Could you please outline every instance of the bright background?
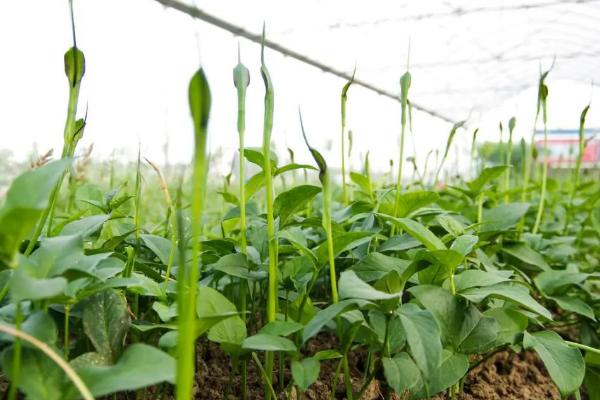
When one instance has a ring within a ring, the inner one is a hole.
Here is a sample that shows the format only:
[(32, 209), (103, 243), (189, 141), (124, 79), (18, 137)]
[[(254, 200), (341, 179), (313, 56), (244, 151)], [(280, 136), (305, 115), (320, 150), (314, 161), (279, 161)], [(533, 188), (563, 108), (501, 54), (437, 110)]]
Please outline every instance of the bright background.
[[(399, 93), (399, 77), (405, 71), (409, 39), (411, 44), (412, 101), (436, 111), (456, 121), (468, 118), (468, 127), (457, 135), (456, 145), (446, 165), (468, 166), (469, 145), (472, 129), (481, 127), (481, 140), (495, 140), (498, 136), (498, 122), (517, 116), (516, 138), (529, 137), (532, 128), (539, 69), (555, 64), (549, 78), (549, 127), (554, 128), (577, 128), (580, 110), (592, 99), (588, 122), (589, 127), (600, 127), (600, 108), (592, 102), (599, 97), (591, 82), (600, 79), (600, 0), (385, 1), (307, 0), (301, 2), (224, 0), (196, 3), (203, 10), (258, 34), (265, 20), (268, 38), (348, 73), (357, 65), (357, 77), (387, 90)], [(94, 157), (107, 159), (115, 150), (118, 157), (133, 158), (140, 143), (143, 155), (157, 162), (190, 160), (192, 131), (187, 102), (187, 83), (201, 60), (210, 82), (213, 98), (209, 135), (211, 150), (220, 161), (220, 173), (227, 173), (237, 146), (235, 90), (232, 77), (239, 41), (243, 60), (252, 73), (247, 102), (247, 145), (261, 146), (264, 87), (259, 72), (260, 46), (173, 10), (168, 10), (154, 0), (74, 0), (78, 47), (84, 51), (87, 62), (78, 115), (82, 116), (88, 106), (88, 123), (80, 149), (94, 142)], [(60, 153), (68, 92), (62, 56), (71, 45), (71, 27), (67, 0), (0, 1), (0, 147), (11, 151), (16, 161), (53, 147)], [(314, 146), (322, 150), (331, 166), (339, 166), (340, 94), (344, 81), (268, 50), (265, 57), (274, 83), (276, 100), (273, 142), (281, 157), (290, 146), (302, 161), (310, 161), (299, 132), (297, 109), (301, 105), (307, 131)], [(399, 103), (353, 85), (348, 99), (348, 126), (354, 133), (353, 165), (370, 149), (372, 168), (387, 171), (390, 159), (397, 159), (400, 124)], [(407, 138), (407, 157), (415, 153), (420, 164), (431, 148), (443, 149), (451, 125), (420, 112), (414, 112), (414, 134)]]

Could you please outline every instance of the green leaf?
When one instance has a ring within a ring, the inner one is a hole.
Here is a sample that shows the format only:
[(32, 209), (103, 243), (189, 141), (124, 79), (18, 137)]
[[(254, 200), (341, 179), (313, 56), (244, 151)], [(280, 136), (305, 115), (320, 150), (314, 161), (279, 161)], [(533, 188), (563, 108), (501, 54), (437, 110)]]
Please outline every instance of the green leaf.
[[(34, 400), (61, 400), (74, 399), (76, 396), (64, 396), (68, 385), (63, 370), (53, 361), (41, 352), (35, 349), (23, 348), (21, 351), (21, 368), (18, 383), (18, 387), (25, 395), (27, 399)], [(1, 356), (3, 373), (12, 381), (14, 349), (11, 347), (4, 350)]]
[(404, 234), (400, 235), (397, 235), (390, 238), (384, 242), (379, 246), (377, 250), (381, 252), (390, 251), (403, 251), (419, 247), (421, 243), (408, 234)]
[(209, 327), (208, 334), (209, 340), (223, 344), (240, 345), (245, 339), (247, 334), (245, 325), (241, 318), (237, 315), (237, 310), (234, 304), (229, 301), (226, 297), (217, 291), (207, 286), (200, 286), (198, 289), (196, 311), (198, 316), (201, 321), (206, 321)]
[(266, 272), (262, 271), (250, 271), (248, 267), (248, 263), (245, 255), (241, 253), (235, 253), (231, 254), (228, 254), (222, 257), (215, 263), (209, 266), (214, 270), (222, 272), (228, 275), (248, 280), (254, 280), (266, 277)]
[(515, 309), (505, 307), (488, 309), (484, 313), (484, 315), (494, 318), (498, 323), (500, 328), (497, 333), (496, 345), (499, 346), (506, 344), (515, 344), (527, 327), (529, 320), (527, 316)]
[(556, 302), (560, 308), (566, 311), (570, 311), (586, 317), (592, 320), (596, 321), (594, 310), (585, 302), (583, 300), (573, 296), (565, 295), (558, 295), (556, 296), (546, 296), (550, 299)]
[(453, 343), (456, 347), (459, 343), (459, 336), (465, 309), (448, 290), (437, 286), (421, 284), (410, 288), (409, 291), (426, 309), (430, 311), (438, 322), (446, 343)]
[(48, 299), (62, 294), (67, 285), (67, 280), (61, 277), (46, 279), (39, 279), (32, 277), (22, 263), (14, 272), (11, 278), (9, 289), (12, 300), (16, 302), (26, 300), (37, 300)]
[(280, 193), (276, 198), (274, 202), (274, 216), (280, 218), (280, 226), (284, 226), (290, 216), (305, 208), (307, 203), (315, 197), (321, 190), (319, 187), (311, 185), (299, 185), (287, 191)]
[(336, 359), (342, 358), (342, 354), (340, 352), (336, 350), (329, 349), (327, 350), (322, 350), (317, 352), (316, 354), (312, 357), (320, 361), (322, 361)]
[(245, 349), (264, 351), (276, 351), (293, 352), (297, 351), (296, 347), (292, 341), (286, 338), (279, 336), (261, 333), (244, 339), (242, 346)]
[(422, 243), (428, 250), (445, 250), (447, 249), (443, 242), (425, 226), (416, 221), (405, 218), (392, 218), (386, 216), (387, 219), (394, 223), (413, 237)]
[(291, 366), (292, 375), (295, 382), (298, 387), (301, 391), (304, 391), (317, 380), (320, 370), (320, 363), (316, 358), (308, 357), (300, 361), (292, 361)]
[[(244, 157), (250, 162), (256, 165), (263, 170), (264, 164), (264, 156), (262, 152), (262, 149), (258, 148), (244, 148)], [(272, 151), (270, 151), (270, 158), (273, 166), (275, 166), (278, 162), (276, 154)]]
[(76, 371), (84, 381), (94, 396), (102, 396), (110, 393), (133, 390), (164, 382), (175, 383), (175, 360), (170, 356), (154, 347), (140, 343), (129, 345), (116, 364), (109, 366), (101, 366), (89, 364), (76, 366)]
[(439, 195), (437, 192), (429, 191), (412, 191), (410, 192), (402, 193), (399, 197), (400, 202), (399, 205), (397, 217), (406, 217), (421, 208), (433, 203), (439, 199)]
[(355, 308), (358, 305), (363, 304), (368, 304), (368, 302), (364, 302), (354, 299), (349, 299), (347, 300), (343, 300), (333, 304), (324, 309), (317, 312), (317, 313), (306, 325), (303, 332), (303, 343), (304, 343), (319, 332), (323, 326), (340, 314)]
[(581, 352), (577, 349), (569, 347), (558, 334), (552, 331), (542, 331), (531, 334), (524, 332), (523, 345), (526, 348), (532, 348), (538, 353), (551, 377), (561, 393), (561, 395), (565, 397), (575, 392), (581, 385), (583, 381), (585, 373), (585, 364)]
[(401, 293), (390, 294), (377, 290), (359, 278), (354, 271), (348, 270), (341, 273), (338, 283), (339, 287), (339, 294), (342, 299), (348, 298), (368, 300), (383, 300), (395, 298), (401, 296)]
[(402, 325), (405, 331), (409, 348), (415, 362), (425, 377), (430, 377), (432, 373), (436, 370), (441, 360), (442, 347), (439, 327), (433, 315), (430, 311), (411, 308), (405, 306), (401, 308), (399, 315)]
[[(344, 252), (350, 250), (370, 241), (374, 233), (369, 232), (351, 231), (335, 235), (333, 242), (334, 252), (334, 258)], [(327, 241), (324, 241), (314, 249), (314, 251), (320, 264), (323, 265), (328, 262), (328, 258)]]
[(418, 368), (407, 353), (402, 352), (392, 358), (386, 357), (382, 357), (382, 363), (384, 370), (384, 375), (388, 384), (398, 395), (402, 395), (406, 390), (410, 390), (418, 384), (420, 377)]
[(494, 285), (503, 282), (509, 281), (512, 274), (512, 271), (486, 271), (471, 269), (455, 275), (455, 287), (458, 292), (474, 287), (482, 287)]
[(167, 265), (169, 261), (169, 255), (171, 251), (172, 245), (171, 241), (163, 237), (154, 235), (146, 234), (141, 234), (140, 237), (145, 246), (149, 248), (158, 258), (164, 265)]
[(457, 237), (463, 234), (465, 229), (462, 223), (455, 218), (450, 215), (446, 214), (437, 215), (437, 219), (441, 226), (450, 234), (455, 237)]
[(113, 362), (119, 357), (123, 348), (124, 339), (131, 322), (124, 298), (115, 291), (108, 289), (93, 295), (87, 300), (84, 306), (82, 319), (84, 331), (92, 343), (97, 352)]
[(258, 333), (262, 333), (271, 335), (282, 336), (288, 336), (302, 329), (303, 325), (293, 321), (280, 321), (276, 320), (270, 322), (261, 328)]
[(544, 294), (549, 295), (559, 294), (562, 289), (572, 285), (577, 285), (587, 280), (588, 274), (568, 271), (562, 270), (563, 271), (553, 270), (548, 270), (538, 274), (534, 279), (536, 285)]
[(367, 282), (377, 280), (382, 278), (390, 272), (395, 271), (401, 274), (407, 269), (410, 262), (396, 257), (389, 256), (376, 252), (370, 253), (358, 263), (350, 268), (357, 274), (359, 278)]
[(468, 371), (469, 365), (469, 361), (467, 356), (463, 354), (453, 354), (450, 352), (445, 350), (443, 353), (443, 358), (441, 364), (433, 373), (430, 377), (428, 386), (431, 395), (436, 394), (448, 388), (459, 381)]
[(153, 303), (152, 308), (157, 313), (159, 317), (162, 322), (167, 322), (174, 318), (178, 315), (177, 305), (175, 302), (170, 305), (157, 301)]
[(78, 235), (85, 239), (99, 232), (102, 227), (104, 223), (110, 219), (110, 215), (106, 214), (101, 214), (99, 215), (95, 215), (76, 220), (69, 223), (62, 228), (60, 235), (63, 236)]
[(498, 338), (498, 333), (500, 326), (494, 318), (485, 316), (475, 307), (472, 304), (465, 312), (460, 335), (460, 343), (457, 350), (466, 354), (480, 354), (490, 350), (494, 345)]
[(600, 400), (600, 371), (596, 369), (587, 368), (585, 378), (585, 385), (587, 389), (589, 400)]
[(355, 172), (350, 172), (350, 177), (353, 183), (354, 182), (360, 189), (360, 190), (367, 194), (369, 194), (371, 190), (371, 183), (368, 177), (368, 176)]
[[(41, 341), (53, 346), (56, 342), (58, 337), (58, 332), (54, 320), (49, 314), (42, 311), (35, 311), (34, 313), (28, 316), (21, 326), (22, 331), (27, 333)], [(30, 345), (24, 341), (24, 345), (28, 346)]]
[(501, 166), (496, 166), (484, 168), (480, 174), (477, 178), (467, 183), (467, 185), (471, 191), (477, 194), (490, 182), (495, 179), (501, 176), (510, 166), (508, 165), (499, 165)]
[(281, 167), (277, 167), (273, 169), (273, 177), (278, 176), (286, 172), (299, 169), (318, 170), (314, 166), (303, 164), (290, 163), (285, 165)]
[(27, 268), (32, 275), (38, 278), (54, 277), (63, 274), (68, 271), (76, 271), (103, 280), (120, 271), (112, 271), (112, 267), (118, 267), (117, 263), (112, 265), (110, 271), (102, 271), (102, 263), (110, 257), (111, 253), (98, 253), (90, 255), (85, 254), (83, 248), (83, 238), (79, 235), (72, 235), (70, 236), (61, 236), (46, 238), (42, 239), (40, 247), (28, 258), (32, 266)]
[(494, 232), (501, 232), (506, 231), (515, 226), (526, 213), (530, 206), (528, 203), (506, 203), (491, 209), (485, 209), (483, 212), (482, 224), (479, 229), (479, 232), (491, 233)]
[(453, 250), (465, 257), (472, 252), (475, 245), (479, 240), (477, 236), (466, 234), (468, 235), (462, 235), (456, 238), (451, 245), (450, 250)]
[(19, 245), (30, 233), (44, 210), (48, 206), (51, 193), (71, 161), (70, 159), (63, 159), (23, 173), (14, 180), (6, 193), (4, 204), (0, 208), (0, 259), (10, 260), (18, 249)]
[(460, 295), (470, 301), (477, 303), (482, 302), (487, 296), (512, 301), (550, 320), (553, 318), (550, 312), (531, 297), (527, 288), (523, 285), (507, 283), (500, 283), (498, 284), (484, 287), (467, 289), (461, 292)]
[(519, 260), (528, 266), (532, 267), (536, 267), (538, 270), (547, 271), (551, 270), (551, 268), (545, 260), (543, 256), (524, 243), (518, 243), (506, 245), (501, 248), (502, 252), (503, 252)]

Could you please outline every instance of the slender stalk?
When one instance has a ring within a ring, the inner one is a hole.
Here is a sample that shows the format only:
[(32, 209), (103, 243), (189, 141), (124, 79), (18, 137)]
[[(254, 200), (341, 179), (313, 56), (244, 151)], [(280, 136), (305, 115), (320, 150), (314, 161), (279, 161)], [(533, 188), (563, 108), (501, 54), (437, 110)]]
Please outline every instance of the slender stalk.
[[(11, 383), (8, 395), (8, 400), (16, 400), (17, 396), (17, 390), (19, 383), (21, 368), (21, 361), (22, 351), (21, 336), (14, 334), (15, 338), (13, 350), (12, 370)], [(20, 301), (16, 303), (15, 320), (15, 325), (16, 331), (20, 332), (23, 317), (21, 303)]]
[[(590, 105), (587, 105), (583, 110), (580, 116), (579, 132), (578, 151), (575, 168), (573, 174), (573, 180), (572, 185), (569, 196), (569, 208), (572, 208), (573, 203), (575, 196), (576, 190), (579, 185), (580, 177), (580, 172), (583, 156), (585, 149), (585, 123), (587, 112), (589, 111)], [(566, 235), (568, 228), (570, 209), (565, 219), (565, 223), (564, 232)]]
[(471, 153), (470, 151), (471, 157), (471, 168), (473, 168), (474, 174), (475, 176), (477, 173), (475, 166), (475, 158), (477, 149), (476, 147), (476, 143), (477, 135), (479, 131), (479, 128), (476, 128), (473, 132), (471, 146)]
[[(524, 202), (528, 200), (528, 194), (527, 192), (531, 176), (531, 172), (533, 161), (533, 154), (535, 150), (535, 136), (537, 124), (539, 118), (542, 102), (545, 90), (547, 96), (547, 86), (543, 83), (551, 68), (545, 72), (540, 74), (538, 88), (536, 112), (530, 141), (530, 149), (526, 152), (525, 163), (523, 174), (521, 197), (521, 201)], [(520, 234), (524, 230), (525, 218), (523, 215), (517, 229)]]
[[(234, 80), (234, 84), (237, 90), (238, 109), (237, 126), (239, 141), (239, 179), (240, 223), (240, 247), (243, 254), (246, 254), (247, 248), (247, 241), (246, 234), (247, 228), (246, 224), (245, 193), (245, 159), (244, 155), (245, 121), (245, 105), (246, 91), (250, 81), (249, 71), (241, 62), (240, 52), (238, 43), (238, 63), (233, 72)], [(245, 289), (242, 298), (242, 314), (245, 314)]]
[[(404, 160), (404, 143), (407, 118), (408, 90), (409, 91), (411, 83), (411, 73), (407, 70), (402, 76), (400, 80), (401, 94), (401, 123), (400, 146), (400, 150), (398, 164), (398, 174), (396, 184), (396, 190), (394, 206), (394, 216), (398, 216), (399, 209), (400, 205), (402, 185), (403, 166)], [(395, 225), (392, 225), (391, 231), (391, 235), (393, 235), (395, 230)]]
[[(245, 166), (244, 147), (245, 125), (245, 104), (246, 90), (250, 82), (250, 76), (248, 70), (241, 62), (239, 43), (238, 44), (238, 63), (233, 72), (234, 84), (237, 90), (238, 109), (237, 126), (239, 141), (239, 198), (240, 220), (240, 247), (242, 254), (247, 255), (247, 238), (245, 188)], [(243, 278), (240, 282), (240, 309), (242, 317), (246, 322), (247, 296), (247, 283)], [(247, 361), (242, 359), (242, 399), (245, 400), (247, 396)]]
[(600, 349), (595, 348), (585, 345), (576, 342), (568, 341), (564, 341), (570, 346), (582, 350), (600, 355)]
[[(274, 213), (273, 206), (274, 199), (271, 162), (271, 151), (270, 149), (274, 107), (274, 92), (272, 83), (269, 72), (265, 64), (264, 59), (265, 28), (263, 24), (261, 52), (261, 74), (265, 86), (263, 140), (262, 147), (264, 162), (263, 170), (265, 177), (266, 203), (267, 211), (267, 228), (269, 261), (268, 274), (267, 322), (275, 321), (277, 308), (277, 245), (275, 233)], [(272, 378), (274, 356), (272, 352), (267, 352), (265, 363), (266, 372), (269, 379), (269, 386)], [(271, 393), (266, 391), (265, 396), (267, 400), (270, 399)]]
[(505, 193), (504, 199), (505, 203), (508, 203), (510, 199), (509, 193), (510, 189), (510, 175), (512, 167), (511, 164), (512, 157), (513, 139), (513, 134), (516, 123), (516, 118), (512, 117), (509, 121), (509, 130), (508, 145), (506, 157), (506, 163), (509, 167), (505, 173), (505, 183), (504, 187)]
[(170, 236), (171, 245), (168, 257), (164, 281), (164, 290), (166, 296), (166, 291), (176, 253), (177, 247), (177, 220), (175, 216), (175, 209), (169, 190), (168, 185), (158, 165), (145, 158), (146, 162), (152, 167), (157, 174), (165, 203), (167, 207), (167, 214), (165, 222), (165, 230), (167, 231), (165, 236)]
[[(77, 127), (76, 114), (81, 84), (81, 81), (85, 73), (85, 60), (84, 53), (78, 49), (76, 44), (75, 29), (72, 0), (69, 2), (71, 14), (71, 22), (73, 37), (73, 46), (65, 53), (64, 58), (65, 72), (69, 82), (69, 97), (67, 115), (64, 130), (64, 140), (61, 158), (72, 157), (77, 143), (81, 137), (83, 126)], [(65, 169), (51, 194), (49, 205), (42, 214), (36, 226), (25, 251), (25, 255), (31, 254), (45, 226), (49, 216), (54, 214), (53, 212), (60, 188), (67, 173), (67, 169)], [(52, 223), (50, 220), (48, 232), (50, 233)]]
[(460, 128), (464, 125), (466, 121), (461, 121), (455, 124), (454, 124), (449, 134), (446, 145), (444, 153), (440, 162), (437, 167), (434, 182), (434, 186), (437, 186), (439, 179), (439, 175), (441, 171), (450, 149), (451, 145), (456, 134), (459, 128)]
[(540, 226), (544, 208), (545, 199), (547, 182), (548, 160), (547, 131), (547, 103), (548, 89), (542, 78), (540, 85), (540, 100), (542, 108), (542, 115), (544, 130), (543, 153), (543, 159), (541, 189), (540, 198), (536, 218), (532, 232), (534, 234), (536, 234)]
[(343, 87), (341, 94), (341, 163), (343, 203), (346, 204), (348, 203), (348, 196), (346, 178), (347, 180), (346, 171), (346, 156), (345, 152), (346, 132), (346, 111), (347, 93), (352, 83), (353, 83), (356, 70), (356, 66), (351, 78)]
[(324, 157), (314, 148), (310, 146), (304, 129), (302, 117), (300, 110), (299, 112), (300, 125), (304, 140), (307, 146), (319, 168), (319, 178), (322, 185), (323, 191), (322, 225), (325, 231), (327, 244), (331, 292), (333, 302), (337, 303), (339, 298), (338, 294), (335, 264), (335, 256), (334, 252), (332, 228), (331, 205), (332, 197), (329, 172)]
[(64, 309), (65, 313), (64, 314), (64, 332), (63, 349), (65, 361), (69, 359), (69, 321), (71, 308), (71, 304), (67, 304)]
[(252, 357), (256, 364), (262, 376), (269, 393), (269, 398), (277, 398), (277, 396), (271, 383), (271, 379), (269, 375), (266, 371), (255, 352), (252, 352)]
[[(191, 240), (192, 246), (191, 265), (185, 265), (185, 254), (182, 258), (178, 278), (179, 339), (178, 344), (177, 375), (176, 381), (177, 385), (176, 395), (178, 400), (189, 400), (192, 396), (192, 390), (195, 367), (194, 363), (196, 334), (195, 319), (197, 285), (199, 277), (201, 245), (200, 241), (202, 212), (206, 188), (207, 164), (206, 145), (208, 120), (211, 102), (210, 90), (203, 70), (200, 68), (191, 79), (189, 86), (189, 102), (194, 124), (195, 141), (191, 207)], [(180, 242), (184, 239), (180, 235)]]

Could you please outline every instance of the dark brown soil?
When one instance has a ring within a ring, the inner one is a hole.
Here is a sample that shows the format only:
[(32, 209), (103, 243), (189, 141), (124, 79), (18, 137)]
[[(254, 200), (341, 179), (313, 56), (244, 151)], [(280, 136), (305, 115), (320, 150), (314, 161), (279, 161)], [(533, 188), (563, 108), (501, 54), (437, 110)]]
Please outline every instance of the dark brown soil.
[(465, 383), (463, 393), (460, 397), (461, 400), (519, 400), (523, 399), (540, 400), (553, 399), (560, 400), (560, 394), (548, 375), (540, 359), (535, 353), (527, 352), (519, 354), (506, 351), (497, 354), (471, 371)]
[[(465, 381), (462, 393), (457, 397), (461, 400), (560, 400), (559, 392), (548, 375), (540, 359), (535, 353), (525, 352), (520, 354), (504, 351), (493, 356), (472, 370)], [(196, 388), (196, 400), (227, 400), (240, 398), (240, 374), (234, 372), (234, 378), (229, 381), (229, 359), (214, 343), (203, 343), (200, 350), (202, 355), (199, 376), (200, 387)], [(322, 361), (320, 377), (306, 392), (300, 395), (294, 391), (289, 393), (289, 399), (325, 400), (331, 398), (333, 382), (337, 380), (335, 399), (346, 399), (343, 374), (336, 375), (337, 360)], [(353, 388), (358, 392), (363, 382), (363, 373), (367, 356), (365, 351), (356, 351), (351, 353), (349, 363)], [(248, 362), (248, 398), (252, 400), (264, 398), (264, 390), (259, 372), (253, 362)], [(309, 354), (325, 349), (337, 347), (336, 339), (330, 335), (320, 334), (308, 343), (307, 350)], [(367, 400), (384, 399), (387, 389), (386, 384), (375, 379), (369, 386), (362, 399)], [(290, 378), (290, 371), (285, 368), (283, 387), (287, 388)], [(277, 370), (272, 383), (276, 391), (280, 393)], [(445, 394), (434, 396), (434, 400), (448, 399)], [(392, 395), (391, 399), (400, 400), (400, 396)], [(279, 398), (284, 399), (288, 398), (285, 392)]]

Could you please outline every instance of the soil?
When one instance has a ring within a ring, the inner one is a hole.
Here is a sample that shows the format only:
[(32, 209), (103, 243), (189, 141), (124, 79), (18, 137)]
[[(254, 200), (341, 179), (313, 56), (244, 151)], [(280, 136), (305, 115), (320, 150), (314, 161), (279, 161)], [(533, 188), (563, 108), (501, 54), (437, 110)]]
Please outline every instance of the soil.
[[(561, 400), (560, 394), (536, 353), (526, 352), (518, 354), (508, 351), (504, 351), (494, 355), (472, 370), (465, 381), (462, 393), (458, 396), (459, 400)], [(196, 388), (195, 400), (227, 400), (240, 398), (240, 376), (237, 372), (231, 382), (229, 377), (230, 363), (228, 356), (222, 352), (217, 344), (204, 342), (199, 348), (201, 359), (198, 380), (203, 385)], [(333, 382), (336, 382), (335, 399), (346, 399), (343, 374), (336, 375), (337, 360), (322, 361), (319, 379), (305, 392), (301, 394), (290, 392), (290, 398), (296, 400), (323, 400), (332, 398)], [(363, 373), (367, 358), (365, 350), (353, 351), (348, 359), (354, 391), (358, 391), (363, 383)], [(248, 362), (248, 398), (252, 400), (264, 399), (264, 390), (258, 369), (253, 362)], [(336, 348), (336, 337), (322, 333), (310, 341), (306, 348), (309, 355), (325, 349)], [(385, 383), (374, 379), (361, 399), (365, 400), (384, 399), (388, 389)], [(280, 392), (279, 377), (276, 371), (273, 384), (276, 392)], [(284, 388), (290, 381), (290, 371), (286, 368), (284, 372)], [(434, 400), (442, 400), (448, 398), (444, 393), (433, 397)], [(389, 397), (394, 400), (405, 400), (394, 394)], [(282, 393), (279, 399), (287, 399), (286, 395)], [(275, 363), (277, 369), (277, 359)]]
[[(542, 362), (534, 352), (525, 352), (518, 354), (508, 351), (503, 351), (492, 356), (469, 372), (458, 400), (561, 400), (560, 394), (550, 378)], [(241, 363), (232, 363), (230, 357), (215, 343), (200, 340), (198, 347), (197, 383), (202, 383), (194, 387), (194, 399), (199, 400), (232, 400), (241, 398)], [(280, 390), (279, 375), (277, 370), (278, 362), (276, 358), (273, 386), (281, 399), (304, 400), (330, 400), (334, 382), (336, 382), (335, 399), (346, 399), (343, 373), (336, 374), (338, 360), (322, 361), (319, 379), (302, 394), (287, 390), (292, 375), (287, 367), (283, 371), (283, 386), (286, 390)], [(350, 352), (349, 367), (354, 391), (358, 391), (363, 383), (363, 374), (367, 361), (367, 353), (363, 350)], [(248, 400), (259, 400), (264, 398), (264, 389), (258, 368), (253, 361), (248, 361)], [(329, 334), (321, 333), (307, 343), (306, 349), (309, 356), (318, 351), (337, 348), (337, 339)], [(389, 390), (385, 382), (374, 379), (365, 391), (362, 400), (384, 400)], [(148, 399), (174, 400), (171, 390), (166, 386), (148, 388)], [(123, 400), (136, 398), (135, 393), (120, 393), (117, 398)], [(406, 400), (407, 397), (389, 393), (389, 398), (393, 400)], [(431, 400), (448, 400), (447, 394), (439, 394)], [(7, 382), (0, 378), (0, 393)], [(588, 397), (583, 393), (584, 400)]]

